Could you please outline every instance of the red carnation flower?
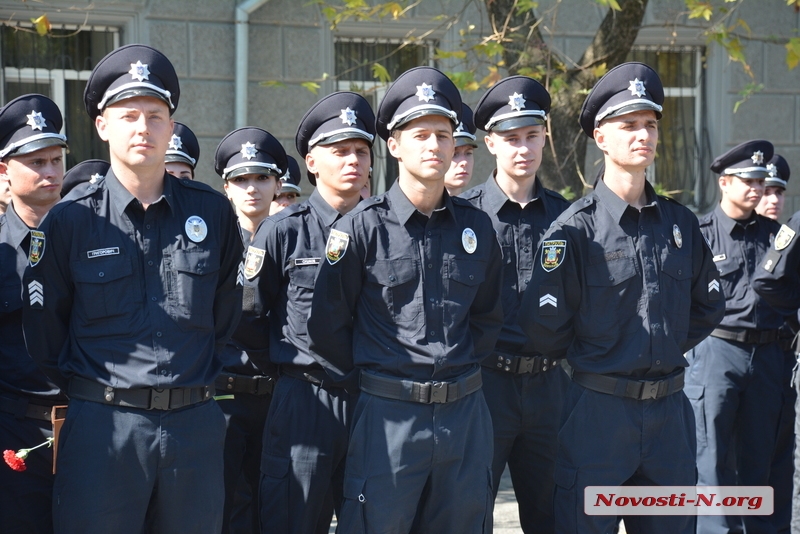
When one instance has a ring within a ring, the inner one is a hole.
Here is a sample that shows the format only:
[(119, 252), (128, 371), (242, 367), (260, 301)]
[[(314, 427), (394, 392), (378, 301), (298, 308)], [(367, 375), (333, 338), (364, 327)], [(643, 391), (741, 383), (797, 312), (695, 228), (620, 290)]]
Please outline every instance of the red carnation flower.
[(5, 450), (3, 454), (4, 460), (9, 467), (14, 470), (21, 472), (26, 470), (26, 465), (24, 459), (19, 457), (15, 451), (11, 450)]

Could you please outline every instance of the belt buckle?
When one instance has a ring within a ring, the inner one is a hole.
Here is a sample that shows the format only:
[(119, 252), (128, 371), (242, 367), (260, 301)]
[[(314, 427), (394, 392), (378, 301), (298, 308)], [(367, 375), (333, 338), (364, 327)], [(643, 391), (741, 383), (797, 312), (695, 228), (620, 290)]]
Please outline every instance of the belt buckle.
[(154, 410), (152, 409), (161, 410), (169, 410), (170, 398), (170, 391), (166, 389), (150, 389), (150, 407), (147, 409)]
[(638, 400), (653, 400), (657, 398), (659, 383), (659, 381), (642, 381), (642, 389)]
[(432, 382), (429, 384), (430, 390), (429, 403), (447, 403), (447, 398), (448, 384), (445, 382)]
[(523, 374), (532, 373), (535, 369), (536, 357), (518, 357), (517, 359), (518, 363), (517, 367), (516, 374)]

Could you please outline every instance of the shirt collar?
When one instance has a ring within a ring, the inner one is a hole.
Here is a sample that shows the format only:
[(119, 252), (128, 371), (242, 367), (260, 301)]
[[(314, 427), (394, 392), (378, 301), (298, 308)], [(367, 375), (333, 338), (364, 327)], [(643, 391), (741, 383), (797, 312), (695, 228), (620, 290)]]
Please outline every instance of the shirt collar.
[(739, 221), (728, 216), (721, 207), (721, 204), (717, 204), (715, 211), (715, 215), (719, 223), (719, 225), (726, 234), (730, 235), (733, 230), (738, 224), (742, 226), (747, 226), (756, 222), (757, 218), (754, 211), (749, 218), (743, 221)]
[(6, 218), (9, 230), (9, 235), (11, 239), (11, 243), (15, 248), (19, 248), (24, 240), (30, 233), (30, 228), (23, 222), (14, 209), (13, 202), (8, 204), (6, 212)]
[[(388, 192), (386, 193), (391, 203), (392, 209), (401, 224), (405, 225), (413, 214), (418, 211), (416, 207), (410, 201), (399, 186), (399, 180), (396, 180)], [(436, 212), (445, 211), (451, 214), (454, 220), (456, 220), (455, 212), (453, 207), (452, 198), (443, 187), (444, 202), (443, 207), (434, 211)]]
[[(492, 213), (496, 214), (500, 211), (507, 201), (510, 201), (509, 197), (505, 194), (496, 182), (496, 169), (487, 180), (485, 188), (487, 204)], [(537, 175), (534, 180), (534, 189), (535, 195), (526, 206), (540, 198), (542, 191), (542, 187)]]
[(337, 221), (340, 216), (339, 212), (327, 203), (317, 189), (314, 189), (308, 200), (309, 203), (312, 207), (319, 215), (322, 221), (326, 227), (330, 227)]
[[(608, 210), (616, 224), (619, 224), (625, 212), (630, 205), (610, 189), (605, 183), (603, 179), (599, 179), (595, 186), (595, 193)], [(645, 192), (647, 203), (644, 207), (650, 207), (655, 206), (660, 212), (655, 191), (649, 182), (645, 180)]]
[[(112, 168), (109, 168), (104, 180), (109, 191), (111, 201), (119, 213), (123, 213), (129, 204), (135, 199), (134, 195), (123, 186), (115, 175)], [(173, 181), (175, 178), (165, 172), (164, 182), (162, 194), (154, 204), (158, 202), (163, 198), (166, 199), (168, 205), (172, 208), (173, 202)]]

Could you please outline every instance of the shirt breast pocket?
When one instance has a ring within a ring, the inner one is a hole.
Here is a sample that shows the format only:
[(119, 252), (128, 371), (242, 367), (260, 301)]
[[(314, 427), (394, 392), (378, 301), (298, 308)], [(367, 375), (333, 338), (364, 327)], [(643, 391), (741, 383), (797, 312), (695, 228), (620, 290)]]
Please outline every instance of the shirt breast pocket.
[[(372, 287), (368, 289), (367, 295), (370, 301), (370, 305), (386, 309), (393, 321), (399, 324), (409, 325), (417, 321), (420, 315), (422, 306), (422, 296), (417, 294), (418, 286), (418, 263), (412, 259), (406, 258), (395, 260), (379, 260), (365, 266), (367, 282)], [(374, 297), (380, 294), (380, 299)]]
[(688, 331), (691, 308), (690, 298), (691, 294), (692, 270), (692, 258), (687, 255), (672, 253), (667, 253), (662, 262), (662, 271), (666, 276), (661, 277), (661, 286), (660, 290), (665, 303), (663, 308), (671, 317), (670, 326), (673, 333), (677, 334), (677, 338), (683, 340)]
[(638, 286), (631, 288), (632, 280), (637, 274), (633, 258), (624, 256), (608, 261), (602, 260), (596, 263), (590, 260), (590, 265), (586, 270), (586, 281), (587, 289), (582, 304), (582, 319), (585, 324), (591, 324), (594, 330), (602, 334), (607, 332), (617, 324), (618, 316), (613, 310), (621, 309), (625, 310), (638, 309), (638, 303), (642, 288)]
[(20, 283), (17, 283), (0, 286), (0, 313), (10, 313), (22, 308), (21, 289)]
[(133, 271), (132, 260), (124, 255), (120, 255), (75, 262), (71, 264), (72, 277), (76, 286), (75, 299), (78, 304), (78, 314), (91, 321), (121, 316), (131, 312), (134, 307), (142, 303), (141, 290), (138, 282), (132, 278)]
[(219, 251), (211, 249), (199, 249), (174, 250), (172, 257), (172, 265), (174, 269), (176, 285), (174, 289), (178, 304), (174, 317), (181, 326), (194, 329), (205, 329), (214, 327), (213, 309), (220, 265)]
[[(721, 285), (724, 297), (728, 299), (736, 297), (736, 290), (737, 286), (744, 285), (739, 283), (743, 275), (743, 264), (736, 258), (729, 258), (714, 263), (720, 274)], [(744, 293), (744, 287), (741, 292)]]
[(292, 268), (289, 272), (289, 284), (287, 290), (287, 317), (290, 323), (297, 321), (299, 324), (290, 324), (295, 331), (301, 333), (306, 333), (306, 328), (307, 316), (310, 311), (317, 270), (317, 265), (309, 265)]
[(456, 309), (464, 308), (464, 313), (468, 311), (477, 293), (480, 284), (485, 280), (486, 266), (485, 261), (459, 258), (454, 258), (449, 262), (448, 273), (448, 284), (446, 296), (448, 303)]

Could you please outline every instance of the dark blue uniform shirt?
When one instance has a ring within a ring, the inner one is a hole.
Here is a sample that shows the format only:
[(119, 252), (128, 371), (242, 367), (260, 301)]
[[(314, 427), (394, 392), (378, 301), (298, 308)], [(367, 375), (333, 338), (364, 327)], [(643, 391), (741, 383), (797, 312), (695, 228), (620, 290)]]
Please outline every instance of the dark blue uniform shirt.
[[(239, 323), (224, 350), (224, 358), (226, 362), (225, 372), (251, 376), (273, 375), (276, 371), (275, 366), (269, 362), (269, 323), (265, 308), (258, 290), (257, 280), (245, 277), (242, 290), (242, 313)], [(251, 242), (253, 235), (247, 230), (240, 228), (242, 239), (246, 246)]]
[[(43, 287), (43, 305), (31, 304), (27, 291), (24, 295), (24, 328), (30, 353), (48, 375), (62, 386), (74, 375), (117, 388), (154, 387), (158, 388), (195, 387), (213, 384), (223, 365), (222, 351), (241, 315), (241, 264), (243, 248), (235, 215), (227, 199), (204, 184), (165, 174), (162, 196), (146, 209), (128, 192), (110, 170), (104, 181), (86, 189), (85, 196), (69, 197), (57, 205), (48, 216), (47, 246), (41, 261), (26, 274), (25, 287), (34, 280)], [(208, 234), (196, 243), (187, 234), (187, 220), (195, 215), (204, 221)]]
[(324, 200), (318, 191), (314, 190), (309, 199), (303, 203), (290, 206), (269, 218), (262, 224), (254, 238), (254, 245), (266, 251), (264, 264), (257, 278), (260, 294), (270, 314), (270, 357), (273, 363), (319, 367), (308, 348), (307, 320), (311, 307), (315, 279), (321, 259), (325, 254), (325, 246), (332, 225), (340, 218), (340, 214)]
[(656, 377), (666, 375), (687, 364), (683, 354), (707, 336), (724, 314), (724, 301), (718, 289), (719, 279), (710, 251), (700, 232), (697, 219), (688, 209), (676, 202), (657, 196), (649, 184), (645, 184), (648, 204), (639, 211), (627, 204), (600, 180), (594, 191), (568, 208), (546, 234), (541, 244), (532, 279), (524, 296), (519, 320), (524, 330), (541, 348), (542, 352), (557, 356), (566, 355), (573, 370), (590, 373)]
[[(349, 236), (349, 243), (338, 261), (332, 263), (323, 257), (316, 284), (308, 327), (312, 350), (334, 376), (351, 375), (354, 366), (386, 375), (417, 380), (448, 380), (469, 371), (491, 354), (502, 325), (502, 309), (500, 299), (502, 280), (501, 252), (489, 217), (465, 200), (444, 194), (444, 205), (429, 217), (419, 212), (404, 194), (397, 181), (387, 193), (364, 201), (334, 226)], [(476, 248), (470, 254), (465, 244), (468, 228), (474, 232)]]
[(788, 315), (794, 315), (800, 307), (800, 248), (798, 244), (800, 240), (800, 212), (794, 214), (786, 224), (781, 227), (772, 246), (757, 268), (752, 281), (753, 288), (774, 308)]
[(543, 187), (537, 178), (535, 182), (535, 196), (523, 209), (519, 203), (510, 200), (500, 188), (492, 175), (482, 184), (460, 195), (490, 216), (502, 251), (503, 261), (503, 276), (502, 299), (504, 318), (504, 324), (496, 346), (498, 351), (519, 355), (524, 355), (536, 352), (536, 344), (532, 344), (518, 323), (517, 318), (524, 292), (532, 275), (536, 250), (543, 236), (554, 220), (571, 204), (560, 195)]
[(22, 278), (28, 263), (28, 255), (30, 243), (30, 230), (14, 211), (13, 204), (9, 204), (6, 213), (0, 215), (0, 395), (7, 393), (27, 397), (34, 397), (56, 402), (64, 402), (66, 398), (60, 394), (59, 389), (38, 367), (28, 353), (23, 336), (22, 311)]
[(726, 301), (726, 313), (720, 325), (731, 328), (777, 329), (784, 323), (784, 318), (756, 293), (752, 285), (752, 279), (760, 262), (770, 248), (771, 240), (778, 232), (780, 225), (773, 220), (755, 213), (745, 221), (737, 221), (726, 215), (719, 205), (713, 211), (700, 218), (700, 229), (713, 252), (715, 264), (720, 273), (721, 284)]

